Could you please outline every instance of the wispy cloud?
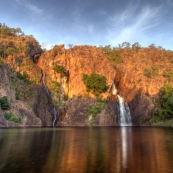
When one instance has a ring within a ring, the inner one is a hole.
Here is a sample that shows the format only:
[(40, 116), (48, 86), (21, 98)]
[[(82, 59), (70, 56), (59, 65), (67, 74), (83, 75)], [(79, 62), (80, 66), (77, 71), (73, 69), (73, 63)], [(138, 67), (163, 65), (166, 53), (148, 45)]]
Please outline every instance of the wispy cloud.
[(41, 15), (39, 16), (43, 15), (43, 10), (42, 10), (36, 6), (28, 3), (25, 3), (25, 7), (29, 10), (36, 14)]
[(82, 13), (84, 8), (80, 7), (77, 5), (76, 5), (72, 14), (72, 28), (80, 33), (92, 33), (94, 29), (94, 25), (90, 22), (83, 18), (83, 13)]
[(161, 7), (153, 7), (147, 6), (143, 7), (140, 11), (138, 8), (138, 4), (134, 5), (129, 4), (125, 10), (120, 14), (116, 14), (112, 17), (109, 18), (110, 28), (106, 30), (108, 31), (108, 35), (107, 39), (110, 43), (111, 44), (115, 45), (116, 44), (121, 43), (124, 41), (134, 42), (135, 41), (139, 41), (145, 37), (146, 40), (147, 38), (146, 33), (149, 32), (161, 22), (159, 22), (160, 18), (159, 17), (161, 13)]
[(28, 10), (33, 14), (41, 16), (43, 15), (43, 10), (38, 7), (35, 5), (29, 3), (25, 1), (17, 0), (15, 0), (18, 4), (22, 6), (26, 9)]
[(104, 9), (100, 9), (96, 12), (101, 16), (106, 15), (107, 14), (105, 10)]

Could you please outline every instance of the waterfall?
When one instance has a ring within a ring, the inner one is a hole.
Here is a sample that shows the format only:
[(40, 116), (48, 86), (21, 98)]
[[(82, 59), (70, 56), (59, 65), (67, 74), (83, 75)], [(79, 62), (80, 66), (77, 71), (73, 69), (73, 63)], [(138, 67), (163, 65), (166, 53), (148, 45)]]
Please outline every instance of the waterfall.
[(112, 95), (116, 95), (117, 94), (117, 90), (115, 84), (115, 83), (114, 81), (111, 88), (112, 94)]
[(55, 126), (56, 118), (57, 120), (56, 113), (56, 109), (57, 108), (53, 107), (53, 114), (54, 118), (53, 123), (53, 128)]
[(42, 71), (42, 79), (43, 85), (47, 93), (48, 99), (50, 106), (51, 111), (53, 115), (53, 121), (52, 125), (54, 128), (55, 124), (55, 123), (57, 119), (57, 115), (55, 106), (52, 107), (53, 104), (51, 103), (51, 99), (49, 91), (45, 83), (45, 74), (43, 70)]
[(45, 83), (45, 74), (43, 70), (42, 73), (42, 81), (45, 89), (47, 93), (49, 100), (50, 98), (50, 96), (49, 91)]
[(113, 82), (110, 90), (112, 95), (116, 95), (118, 99), (119, 103), (119, 122), (120, 126), (132, 126), (131, 117), (131, 116), (128, 104), (124, 101), (124, 98), (117, 94), (117, 90), (116, 85), (114, 80)]
[(124, 101), (124, 98), (118, 95), (117, 95), (119, 102), (119, 107), (120, 111), (119, 109), (120, 119), (120, 126), (132, 126), (131, 117), (129, 108), (128, 104)]

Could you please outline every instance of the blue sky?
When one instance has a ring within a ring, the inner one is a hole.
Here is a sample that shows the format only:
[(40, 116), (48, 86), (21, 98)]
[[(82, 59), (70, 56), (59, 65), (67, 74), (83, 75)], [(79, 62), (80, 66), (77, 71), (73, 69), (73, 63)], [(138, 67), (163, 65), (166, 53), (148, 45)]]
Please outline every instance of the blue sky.
[(40, 43), (47, 43), (47, 50), (56, 44), (64, 44), (68, 47), (68, 44), (81, 45), (108, 45), (117, 46), (125, 41), (132, 43), (139, 42), (142, 46), (146, 47), (153, 43), (157, 46), (161, 46), (167, 49), (173, 50), (173, 0), (95, 0), (86, 0), (88, 1), (80, 0), (0, 0), (0, 22), (5, 23), (10, 27), (20, 27), (25, 34), (34, 36)]

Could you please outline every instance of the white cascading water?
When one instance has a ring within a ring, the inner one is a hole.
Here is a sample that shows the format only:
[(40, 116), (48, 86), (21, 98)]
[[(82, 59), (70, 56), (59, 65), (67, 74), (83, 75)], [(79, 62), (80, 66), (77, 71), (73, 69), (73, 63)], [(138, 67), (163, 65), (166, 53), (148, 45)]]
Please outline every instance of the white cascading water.
[(56, 109), (57, 108), (53, 107), (53, 114), (54, 118), (53, 123), (53, 128), (55, 126), (56, 118), (57, 120), (56, 113)]
[(111, 90), (112, 94), (113, 95), (117, 95), (119, 102), (119, 116), (120, 116), (119, 120), (120, 118), (119, 122), (120, 126), (132, 126), (131, 117), (129, 108), (128, 104), (123, 100), (125, 99), (117, 94), (117, 89), (114, 81), (112, 84)]
[(119, 111), (120, 115), (120, 122), (119, 122), (121, 126), (132, 126), (131, 117), (129, 107), (127, 103), (125, 101), (124, 103), (124, 98), (118, 95), (117, 95), (119, 102), (119, 107), (120, 111), (119, 109), (120, 113)]
[(48, 96), (49, 98), (50, 96), (49, 91), (45, 83), (45, 74), (43, 70), (42, 73), (43, 75), (42, 80), (43, 84)]
[[(50, 96), (49, 91), (45, 83), (45, 74), (43, 70), (42, 73), (43, 77), (42, 75), (42, 81), (45, 89), (47, 93), (49, 99), (50, 101)], [(54, 128), (55, 124), (56, 120), (57, 120), (56, 109), (53, 105), (53, 117), (54, 117), (52, 125)]]

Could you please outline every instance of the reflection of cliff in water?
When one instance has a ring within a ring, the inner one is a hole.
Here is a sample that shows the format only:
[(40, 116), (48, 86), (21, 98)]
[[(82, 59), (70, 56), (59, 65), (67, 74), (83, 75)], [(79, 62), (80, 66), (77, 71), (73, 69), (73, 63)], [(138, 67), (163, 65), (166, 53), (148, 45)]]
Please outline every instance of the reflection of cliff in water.
[(47, 160), (47, 156), (50, 151), (51, 147), (51, 140), (50, 140), (53, 136), (52, 132), (48, 128), (45, 132), (40, 128), (36, 129), (4, 129), (0, 131), (6, 131), (5, 134), (4, 140), (0, 139), (0, 165), (2, 165), (0, 168), (0, 172), (5, 173), (24, 173), (37, 172), (41, 173), (42, 171), (42, 165), (46, 164)]
[(16, 129), (1, 129), (0, 134), (0, 172), (7, 173), (15, 172), (18, 173), (45, 173), (49, 172), (54, 173), (60, 172), (81, 173), (87, 173), (85, 172), (93, 173), (97, 172), (101, 173), (110, 172), (108, 173), (121, 172), (126, 172), (130, 173), (139, 172), (160, 173), (172, 171), (172, 163), (173, 155), (172, 157), (173, 143), (172, 145), (173, 137), (172, 129), (161, 128), (119, 127), (99, 128), (95, 127), (96, 128), (56, 128)]

